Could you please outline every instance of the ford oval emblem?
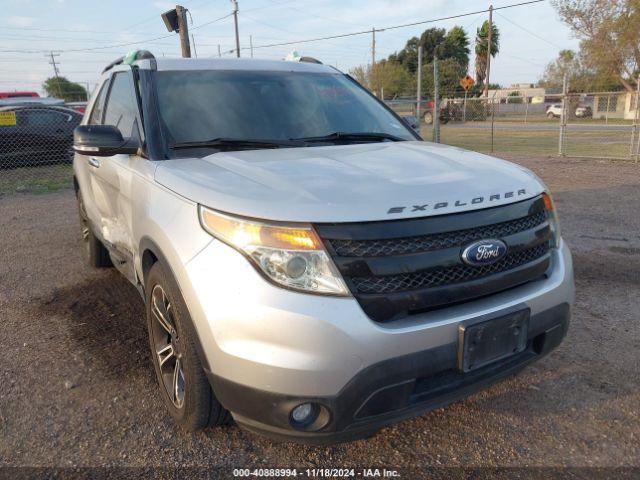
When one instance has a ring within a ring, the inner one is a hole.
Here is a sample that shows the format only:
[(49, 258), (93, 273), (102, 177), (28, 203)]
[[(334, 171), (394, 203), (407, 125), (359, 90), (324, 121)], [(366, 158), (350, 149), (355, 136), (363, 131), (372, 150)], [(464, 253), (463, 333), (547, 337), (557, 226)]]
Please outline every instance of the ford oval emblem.
[(508, 247), (503, 241), (496, 239), (486, 239), (472, 243), (464, 249), (461, 255), (462, 260), (467, 264), (473, 266), (479, 266), (488, 265), (496, 262), (503, 258), (507, 253)]

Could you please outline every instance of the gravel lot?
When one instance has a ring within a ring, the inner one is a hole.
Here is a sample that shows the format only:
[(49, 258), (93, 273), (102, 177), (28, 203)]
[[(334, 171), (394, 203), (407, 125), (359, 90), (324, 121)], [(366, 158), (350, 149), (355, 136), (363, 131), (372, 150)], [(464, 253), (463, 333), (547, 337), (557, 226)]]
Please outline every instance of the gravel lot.
[(51, 194), (0, 196), (0, 316), (2, 339), (0, 354), (0, 466), (168, 466), (239, 467), (363, 466), (367, 467), (438, 466), (640, 466), (640, 166), (627, 163), (542, 157), (518, 161), (537, 172), (552, 188), (560, 212), (563, 234), (573, 250), (576, 273), (577, 298), (569, 336), (559, 349), (518, 376), (453, 405), (383, 430), (371, 439), (322, 448), (276, 443), (233, 427), (191, 434), (175, 428), (160, 401), (147, 345), (142, 303), (137, 291), (114, 271), (92, 271), (82, 263), (75, 201), (71, 190)]

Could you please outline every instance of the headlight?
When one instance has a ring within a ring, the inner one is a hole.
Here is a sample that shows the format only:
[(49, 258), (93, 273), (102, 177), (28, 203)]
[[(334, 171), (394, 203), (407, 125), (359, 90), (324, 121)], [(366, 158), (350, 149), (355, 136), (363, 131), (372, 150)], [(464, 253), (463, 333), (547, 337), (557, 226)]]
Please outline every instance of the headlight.
[(310, 225), (286, 225), (272, 224), (235, 217), (200, 206), (199, 213), (202, 227), (213, 236), (235, 248), (244, 254), (271, 280), (277, 284), (290, 288), (311, 293), (341, 295), (348, 295), (348, 290), (336, 268), (326, 252), (320, 240)]
[(551, 244), (552, 248), (559, 248), (561, 235), (560, 234), (560, 229), (555, 207), (553, 200), (550, 194), (546, 192), (542, 194), (545, 208), (547, 212), (548, 219), (552, 235)]

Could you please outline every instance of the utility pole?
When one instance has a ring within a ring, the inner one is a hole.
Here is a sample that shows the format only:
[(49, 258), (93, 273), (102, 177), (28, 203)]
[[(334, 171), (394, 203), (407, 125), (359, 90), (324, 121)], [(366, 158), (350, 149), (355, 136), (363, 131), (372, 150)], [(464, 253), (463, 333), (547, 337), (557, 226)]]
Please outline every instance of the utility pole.
[(50, 60), (49, 64), (53, 66), (54, 71), (54, 75), (56, 79), (56, 83), (58, 92), (58, 95), (62, 98), (63, 98), (59, 77), (58, 65), (57, 64), (55, 58), (56, 57), (60, 56), (60, 54), (55, 54), (51, 51), (50, 50), (50, 54), (45, 56), (51, 57), (50, 58)]
[(198, 57), (196, 47), (195, 39), (193, 33), (191, 35), (191, 42), (193, 45), (194, 55), (196, 59)]
[(253, 47), (252, 36), (251, 34), (249, 38), (250, 42), (250, 55), (252, 59), (254, 56)]
[(437, 55), (434, 55), (434, 88), (433, 111), (433, 143), (440, 143), (440, 121), (439, 116), (440, 112), (439, 99), (439, 79), (438, 60)]
[(237, 0), (231, 0), (232, 6), (232, 13), (234, 17), (235, 34), (236, 44), (236, 55), (239, 59), (240, 55), (240, 43), (239, 39), (238, 18), (238, 4)]
[(420, 109), (421, 105), (421, 92), (422, 70), (422, 48), (421, 44), (418, 48), (418, 58), (417, 81), (416, 104), (416, 115), (418, 124), (420, 127), (421, 121)]
[(221, 57), (221, 49), (220, 44), (217, 45), (218, 49), (218, 57)]
[(492, 28), (493, 30), (492, 19), (493, 7), (494, 6), (490, 5), (489, 10), (489, 22), (488, 35), (487, 42), (488, 40), (487, 49), (487, 60), (485, 84), (484, 92), (484, 96), (488, 98), (488, 93), (490, 77), (491, 50), (492, 40)]
[(161, 14), (161, 17), (166, 27), (168, 32), (177, 32), (179, 35), (181, 50), (182, 58), (191, 58), (191, 50), (189, 40), (188, 24), (186, 17), (187, 9), (180, 5), (176, 5), (175, 9), (169, 10)]
[(189, 41), (188, 27), (186, 17), (186, 9), (180, 5), (176, 5), (176, 10), (178, 26), (178, 31), (180, 38), (181, 50), (183, 58), (191, 58), (191, 53)]
[(376, 38), (375, 36), (376, 30), (374, 26), (372, 29), (372, 53), (371, 76), (371, 87), (374, 93), (375, 94), (376, 94), (375, 71), (375, 62)]

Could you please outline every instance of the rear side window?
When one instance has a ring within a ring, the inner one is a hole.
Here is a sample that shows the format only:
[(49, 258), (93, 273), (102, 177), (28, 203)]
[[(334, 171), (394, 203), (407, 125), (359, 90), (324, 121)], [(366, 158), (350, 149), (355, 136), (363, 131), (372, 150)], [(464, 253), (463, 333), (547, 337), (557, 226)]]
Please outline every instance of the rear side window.
[(105, 81), (102, 86), (97, 98), (95, 102), (89, 119), (87, 124), (101, 124), (102, 116), (104, 108), (104, 104), (109, 82)]
[(31, 110), (26, 112), (25, 121), (25, 126), (58, 126), (67, 122), (71, 119), (70, 115), (58, 112), (43, 110)]
[(120, 72), (115, 74), (112, 82), (105, 109), (104, 124), (116, 126), (120, 131), (125, 139), (134, 136), (139, 137), (138, 126), (138, 110), (136, 98), (134, 92), (134, 85), (131, 72)]

